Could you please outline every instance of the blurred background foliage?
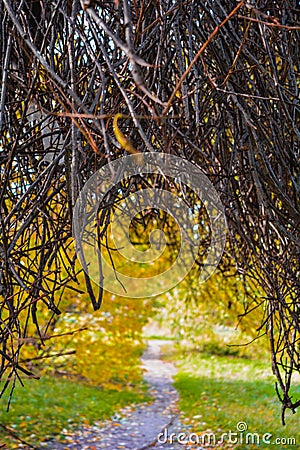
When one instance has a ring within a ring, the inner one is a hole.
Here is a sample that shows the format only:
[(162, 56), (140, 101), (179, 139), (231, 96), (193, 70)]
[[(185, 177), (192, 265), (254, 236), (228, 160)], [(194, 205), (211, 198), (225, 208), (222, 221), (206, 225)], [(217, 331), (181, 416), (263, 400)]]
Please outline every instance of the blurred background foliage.
[[(125, 386), (129, 387), (141, 381), (142, 372), (138, 361), (144, 347), (142, 340), (142, 329), (154, 312), (156, 303), (151, 300), (135, 300), (119, 298), (106, 292), (104, 296), (103, 307), (97, 312), (92, 311), (88, 293), (80, 294), (75, 290), (67, 289), (64, 293), (58, 292), (61, 297), (60, 308), (62, 313), (49, 323), (49, 311), (46, 306), (40, 309), (39, 316), (42, 323), (49, 324), (44, 328), (40, 328), (43, 344), (42, 346), (34, 324), (28, 324), (28, 333), (24, 350), (22, 355), (24, 359), (30, 361), (31, 368), (36, 375), (48, 374), (59, 375), (70, 378), (78, 378), (86, 382), (104, 387), (119, 390)], [(78, 277), (78, 283), (74, 284), (75, 289), (80, 289), (80, 284), (84, 282), (82, 273)]]
[(178, 346), (183, 350), (194, 350), (211, 354), (228, 355), (252, 356), (265, 358), (269, 350), (268, 340), (261, 326), (265, 314), (264, 305), (261, 300), (263, 293), (255, 281), (233, 270), (231, 276), (225, 275), (219, 270), (204, 283), (199, 285), (196, 269), (182, 283), (170, 292), (166, 293), (161, 301), (163, 306), (157, 315), (157, 319), (161, 326), (168, 329), (173, 336)]

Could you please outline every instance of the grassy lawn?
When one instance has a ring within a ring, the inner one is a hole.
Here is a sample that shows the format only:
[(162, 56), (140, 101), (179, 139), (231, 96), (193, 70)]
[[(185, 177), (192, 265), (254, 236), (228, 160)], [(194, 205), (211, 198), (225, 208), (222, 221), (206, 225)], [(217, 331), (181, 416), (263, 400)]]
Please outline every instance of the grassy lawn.
[[(109, 418), (120, 408), (126, 405), (149, 400), (144, 390), (135, 391), (124, 388), (121, 392), (115, 391), (106, 391), (74, 381), (58, 378), (43, 377), (40, 381), (28, 380), (24, 388), (18, 386), (14, 393), (9, 413), (5, 412), (7, 400), (7, 396), (0, 401), (0, 422), (32, 445), (36, 445), (41, 441), (54, 436), (59, 437), (63, 429), (68, 430), (79, 427), (80, 425), (89, 424)], [(18, 448), (18, 441), (13, 438), (0, 426), (0, 444), (6, 443), (9, 449)]]
[[(175, 384), (180, 396), (180, 407), (186, 419), (191, 426), (190, 432), (194, 432), (198, 434), (209, 432), (215, 433), (218, 440), (222, 433), (237, 432), (237, 426), (243, 428), (244, 424), (236, 425), (243, 421), (246, 425), (248, 431), (232, 436), (232, 443), (230, 446), (228, 437), (224, 438), (224, 443), (211, 448), (258, 449), (268, 449), (272, 448), (285, 449), (293, 449), (300, 448), (300, 436), (299, 432), (300, 418), (300, 410), (296, 415), (288, 414), (286, 427), (281, 426), (281, 408), (274, 389), (274, 380), (268, 362), (260, 362), (249, 359), (192, 353), (182, 358), (178, 365), (179, 369)], [(257, 433), (260, 437), (260, 445), (251, 444), (251, 437), (246, 445), (246, 433)], [(295, 397), (300, 399), (300, 383), (296, 388)], [(264, 437), (270, 444), (262, 442), (262, 436), (266, 433), (273, 435)], [(296, 439), (296, 445), (286, 439), (292, 437)], [(279, 442), (275, 442), (277, 438), (284, 438)]]

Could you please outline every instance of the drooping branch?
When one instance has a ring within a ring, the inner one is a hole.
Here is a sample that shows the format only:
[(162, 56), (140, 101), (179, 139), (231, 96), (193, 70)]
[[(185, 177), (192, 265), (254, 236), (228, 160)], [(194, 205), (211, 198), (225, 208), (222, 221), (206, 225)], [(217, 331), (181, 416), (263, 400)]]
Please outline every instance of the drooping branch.
[[(112, 118), (122, 114), (122, 133), (138, 152), (161, 152), (185, 158), (203, 170), (219, 193), (225, 208), (229, 230), (231, 258), (238, 269), (256, 279), (266, 294), (263, 326), (270, 336), (273, 369), (277, 379), (283, 408), (295, 409), (300, 403), (291, 399), (292, 374), (299, 369), (299, 256), (300, 230), (299, 193), (300, 188), (299, 111), (299, 11), (296, 0), (248, 3), (231, 1), (184, 2), (166, 1), (81, 2), (57, 1), (48, 2), (3, 0), (0, 12), (1, 36), (1, 75), (0, 124), (1, 129), (0, 252), (0, 291), (2, 295), (0, 333), (2, 349), (1, 376), (16, 377), (20, 368), (18, 362), (22, 347), (14, 337), (26, 336), (29, 320), (33, 321), (40, 335), (39, 307), (45, 305), (53, 315), (58, 313), (58, 290), (76, 278), (71, 247), (73, 207), (79, 192), (89, 178), (108, 161), (113, 161), (127, 153), (116, 137)], [(99, 240), (104, 239), (109, 226), (111, 214), (120, 202), (117, 191), (111, 194), (99, 215)], [(136, 181), (129, 180), (122, 192), (151, 185), (163, 189), (173, 183), (163, 174), (152, 180), (141, 175)], [(146, 227), (149, 217), (158, 211), (147, 212), (136, 221), (135, 239), (142, 236), (141, 223)], [(174, 233), (173, 223), (164, 218), (164, 232)], [(87, 285), (96, 308), (98, 303), (87, 275)], [(225, 274), (229, 259), (224, 258), (220, 265)], [(191, 195), (189, 204), (198, 203)], [(112, 179), (118, 175), (111, 170)]]

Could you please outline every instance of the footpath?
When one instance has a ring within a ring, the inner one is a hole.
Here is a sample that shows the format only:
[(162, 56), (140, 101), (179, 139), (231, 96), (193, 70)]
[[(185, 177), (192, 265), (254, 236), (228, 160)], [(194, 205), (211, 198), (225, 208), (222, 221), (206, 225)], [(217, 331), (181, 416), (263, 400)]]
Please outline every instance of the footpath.
[[(39, 449), (63, 450), (71, 449), (82, 450), (96, 450), (100, 449), (113, 450), (144, 450), (148, 449), (159, 450), (193, 450), (191, 447), (174, 442), (166, 441), (165, 428), (169, 437), (171, 433), (179, 434), (185, 431), (178, 418), (178, 411), (177, 406), (178, 394), (172, 384), (176, 369), (173, 363), (162, 361), (162, 346), (171, 342), (158, 339), (149, 339), (147, 347), (141, 359), (144, 370), (144, 377), (149, 386), (150, 392), (154, 400), (148, 404), (137, 405), (135, 409), (128, 407), (121, 410), (114, 419), (106, 422), (102, 425), (97, 425), (81, 428), (76, 432), (66, 436), (66, 443), (51, 442)], [(196, 450), (201, 450), (198, 446)]]

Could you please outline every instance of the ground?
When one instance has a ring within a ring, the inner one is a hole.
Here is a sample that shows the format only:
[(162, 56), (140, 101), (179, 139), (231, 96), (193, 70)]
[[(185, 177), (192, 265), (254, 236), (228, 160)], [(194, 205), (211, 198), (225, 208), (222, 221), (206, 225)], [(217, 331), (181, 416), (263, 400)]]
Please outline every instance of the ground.
[[(177, 407), (178, 395), (172, 384), (176, 369), (172, 362), (161, 361), (161, 347), (167, 343), (160, 339), (151, 339), (142, 357), (142, 362), (145, 372), (144, 377), (150, 388), (150, 392), (153, 397), (153, 402), (139, 406), (134, 409), (126, 407), (117, 414), (114, 420), (108, 421), (104, 424), (82, 428), (75, 433), (66, 436), (66, 443), (49, 442), (41, 447), (53, 450), (78, 449), (83, 450), (94, 450), (99, 449), (116, 450), (120, 449), (129, 450), (145, 450), (149, 448), (172, 450), (183, 449), (183, 446), (177, 443), (163, 443), (166, 428), (168, 435), (185, 431), (178, 418), (178, 411)], [(157, 442), (159, 433), (161, 442)], [(185, 445), (186, 449), (192, 448)], [(197, 449), (201, 450), (198, 445)]]

